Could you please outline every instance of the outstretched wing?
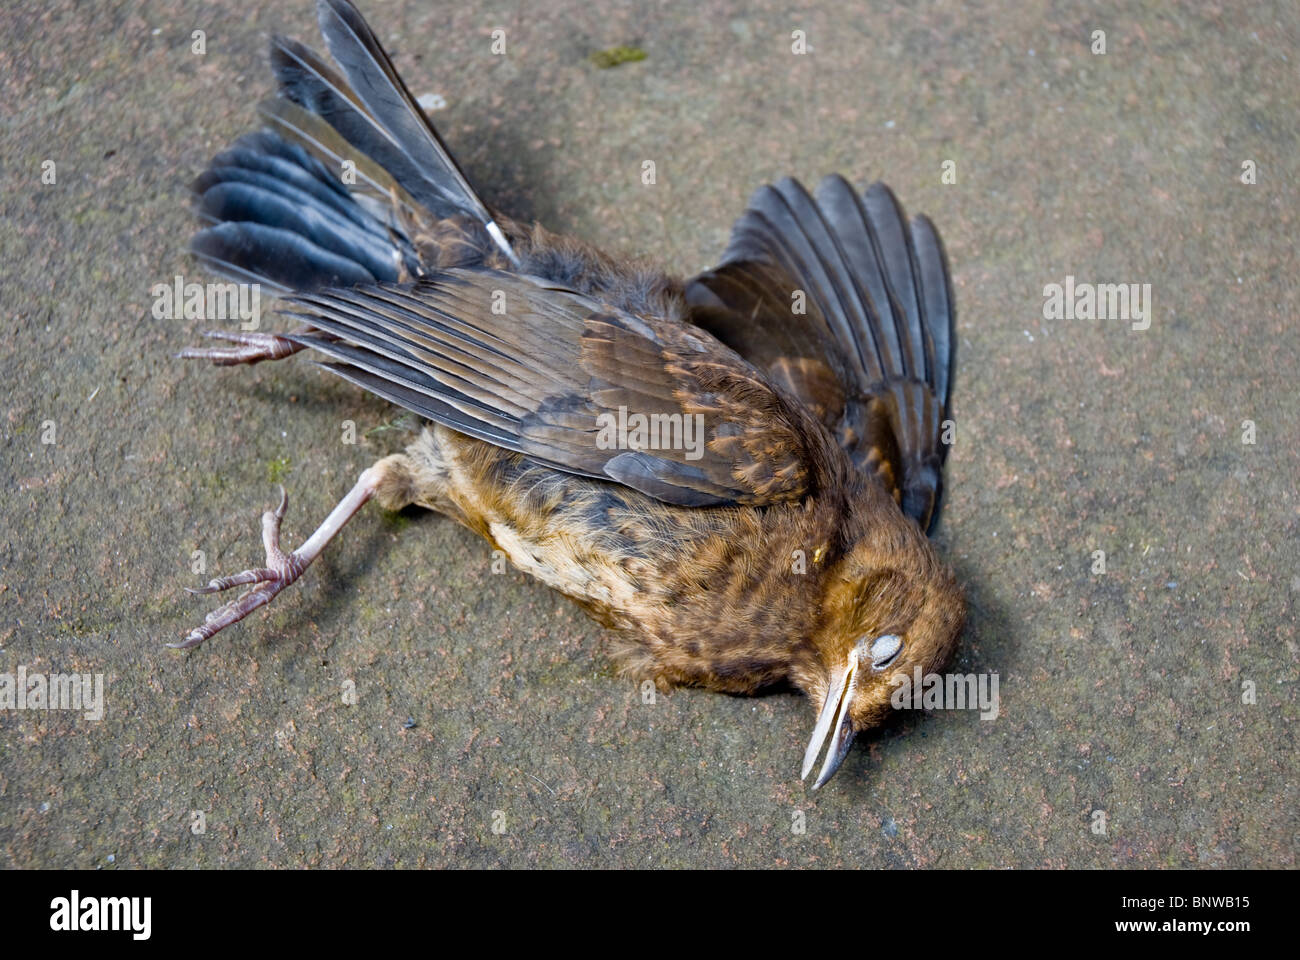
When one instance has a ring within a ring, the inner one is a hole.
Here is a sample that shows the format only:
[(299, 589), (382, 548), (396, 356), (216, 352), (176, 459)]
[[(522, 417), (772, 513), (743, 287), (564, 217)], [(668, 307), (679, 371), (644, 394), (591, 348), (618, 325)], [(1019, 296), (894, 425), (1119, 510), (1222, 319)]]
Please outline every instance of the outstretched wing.
[(757, 191), (736, 224), (720, 266), (695, 278), (686, 289), (692, 321), (741, 354), (824, 422), (859, 469), (877, 477), (891, 491), (905, 512), (928, 530), (938, 513), (947, 446), (941, 442), (942, 423), (947, 418), (953, 361), (954, 315), (947, 265), (937, 231), (920, 215), (907, 224), (890, 189), (877, 182), (860, 196), (842, 177), (830, 176), (819, 185), (815, 199), (797, 181), (788, 178)]
[(535, 278), (494, 271), (449, 270), (412, 284), (377, 284), (303, 294), (288, 299), (288, 311), (328, 335), (307, 334), (290, 338), (334, 359), (323, 366), (381, 397), (454, 429), (564, 471), (616, 481), (668, 503), (686, 506), (760, 505), (799, 500), (816, 491), (836, 451), (826, 433), (798, 405), (788, 401), (755, 368), (713, 338), (674, 319), (646, 320), (604, 306), (575, 292)]
[(265, 128), (244, 137), (217, 156), (193, 186), (198, 214), (210, 224), (193, 238), (191, 249), (217, 271), (247, 282), (261, 282), (278, 292), (403, 279), (435, 267), (497, 261), (518, 265), (517, 252), (395, 70), (375, 35), (348, 0), (318, 0), (318, 19), (334, 65), (301, 42), (276, 36), (271, 43), (271, 59), (279, 94), (258, 106)]

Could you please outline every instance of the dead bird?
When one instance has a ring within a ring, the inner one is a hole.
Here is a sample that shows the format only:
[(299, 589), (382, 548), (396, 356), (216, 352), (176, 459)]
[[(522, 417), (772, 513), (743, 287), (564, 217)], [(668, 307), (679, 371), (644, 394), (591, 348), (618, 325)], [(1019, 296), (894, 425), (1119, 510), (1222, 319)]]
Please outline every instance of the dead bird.
[(208, 332), (226, 343), (181, 353), (225, 365), (273, 360), (311, 349), (325, 369), (432, 422), (411, 446), (372, 465), (303, 545), (287, 553), (278, 541), (288, 495), (261, 519), (267, 565), (213, 580), (196, 594), (249, 586), (174, 646), (192, 648), (271, 600), (298, 577), (354, 514), (372, 498), (392, 511), (414, 504), (444, 513), (481, 535), (520, 568), (574, 599), (619, 636), (620, 666), (634, 677), (746, 695), (786, 682), (808, 694), (818, 718), (802, 764), (805, 779), (824, 752), (816, 787), (840, 766), (856, 733), (885, 719), (897, 680), (943, 667), (965, 622), (962, 591), (926, 536), (939, 508), (954, 347), (954, 309), (946, 260), (938, 234), (924, 216), (906, 222), (892, 193), (879, 183), (861, 193), (834, 175), (811, 195), (793, 178), (759, 189), (738, 221), (719, 266), (685, 282), (505, 216), (481, 199), (396, 72), (370, 28), (348, 0), (317, 0), (320, 27), (334, 64), (295, 40), (274, 37), (270, 53), (279, 93), (258, 107), (264, 126), (216, 156), (194, 185), (197, 211), (207, 222), (191, 249), (217, 272), (274, 290), (299, 326), (288, 333)]

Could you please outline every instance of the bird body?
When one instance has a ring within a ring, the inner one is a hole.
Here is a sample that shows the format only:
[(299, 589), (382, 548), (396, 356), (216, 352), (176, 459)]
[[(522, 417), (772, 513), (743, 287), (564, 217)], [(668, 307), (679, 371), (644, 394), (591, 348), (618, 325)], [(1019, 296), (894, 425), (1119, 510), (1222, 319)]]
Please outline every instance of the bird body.
[(960, 590), (926, 535), (940, 504), (945, 446), (939, 441), (951, 384), (953, 314), (947, 268), (937, 233), (924, 217), (906, 223), (892, 194), (879, 183), (861, 195), (840, 177), (828, 177), (813, 195), (789, 178), (755, 193), (719, 266), (683, 284), (646, 264), (620, 261), (575, 240), (517, 222), (483, 203), (405, 87), (365, 22), (347, 0), (319, 0), (320, 26), (340, 71), (298, 42), (276, 37), (271, 50), (280, 95), (260, 107), (266, 127), (218, 155), (194, 186), (197, 210), (208, 222), (191, 246), (203, 261), (229, 276), (270, 285), (301, 326), (286, 334), (216, 334), (235, 345), (183, 352), (221, 364), (252, 363), (311, 349), (331, 372), (432, 421), (409, 448), (374, 464), (307, 542), (286, 554), (277, 540), (287, 501), (262, 518), (268, 566), (212, 581), (201, 593), (251, 585), (177, 645), (194, 646), (264, 604), (294, 580), (356, 511), (373, 497), (390, 510), (416, 504), (446, 514), (482, 536), (521, 569), (577, 601), (617, 635), (621, 669), (665, 687), (687, 684), (743, 695), (786, 682), (809, 695), (819, 716), (803, 771), (825, 750), (818, 786), (838, 768), (855, 733), (885, 719), (894, 678), (940, 667), (955, 647), (965, 615)]

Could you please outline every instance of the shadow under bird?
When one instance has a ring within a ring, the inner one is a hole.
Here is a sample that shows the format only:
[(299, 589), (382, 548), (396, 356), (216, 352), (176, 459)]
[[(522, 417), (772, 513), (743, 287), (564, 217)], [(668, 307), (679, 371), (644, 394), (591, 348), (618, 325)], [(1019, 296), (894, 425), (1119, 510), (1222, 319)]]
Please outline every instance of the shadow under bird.
[(575, 600), (616, 634), (619, 665), (632, 676), (744, 695), (787, 682), (809, 695), (817, 716), (802, 766), (805, 779), (824, 755), (814, 786), (832, 777), (857, 733), (886, 719), (896, 680), (940, 669), (955, 649), (965, 618), (961, 590), (926, 535), (940, 503), (954, 334), (952, 290), (939, 236), (924, 216), (906, 222), (892, 193), (879, 183), (860, 193), (837, 175), (824, 179), (813, 195), (792, 178), (757, 190), (737, 222), (719, 266), (686, 282), (506, 216), (481, 199), (411, 95), (365, 21), (347, 0), (318, 0), (319, 24), (333, 63), (293, 39), (274, 37), (270, 53), (279, 93), (259, 106), (263, 127), (216, 156), (194, 185), (197, 212), (206, 222), (191, 248), (213, 270), (273, 290), (299, 326), (287, 333), (209, 332), (220, 344), (181, 353), (225, 365), (277, 359), (311, 349), (325, 369), (430, 421), (411, 446), (370, 466), (317, 530), (295, 551), (278, 543), (288, 497), (261, 518), (267, 565), (211, 581), (199, 594), (248, 587), (174, 646), (193, 647), (267, 603), (296, 579), (356, 512), (372, 498), (391, 511), (414, 504), (447, 514), (501, 549), (515, 565)]

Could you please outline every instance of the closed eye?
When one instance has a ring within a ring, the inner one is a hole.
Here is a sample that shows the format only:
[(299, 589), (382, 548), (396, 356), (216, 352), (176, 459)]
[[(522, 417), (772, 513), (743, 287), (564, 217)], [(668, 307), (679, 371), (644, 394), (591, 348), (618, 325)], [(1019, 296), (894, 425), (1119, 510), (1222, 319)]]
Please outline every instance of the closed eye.
[(870, 650), (872, 670), (878, 671), (888, 668), (898, 657), (903, 648), (902, 638), (894, 634), (889, 634), (878, 637), (872, 644)]

